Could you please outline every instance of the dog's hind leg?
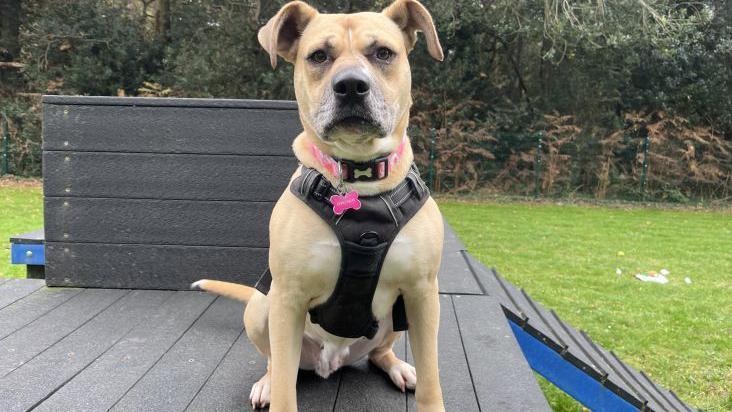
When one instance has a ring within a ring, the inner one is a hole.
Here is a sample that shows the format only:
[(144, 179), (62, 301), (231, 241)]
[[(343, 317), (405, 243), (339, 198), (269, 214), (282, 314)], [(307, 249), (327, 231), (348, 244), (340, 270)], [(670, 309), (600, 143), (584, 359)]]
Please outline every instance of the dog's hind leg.
[(402, 334), (402, 332), (390, 332), (381, 345), (374, 349), (369, 354), (369, 360), (375, 365), (387, 373), (394, 384), (403, 392), (408, 389), (413, 391), (416, 387), (417, 379), (416, 371), (413, 366), (397, 357), (392, 348), (394, 343)]

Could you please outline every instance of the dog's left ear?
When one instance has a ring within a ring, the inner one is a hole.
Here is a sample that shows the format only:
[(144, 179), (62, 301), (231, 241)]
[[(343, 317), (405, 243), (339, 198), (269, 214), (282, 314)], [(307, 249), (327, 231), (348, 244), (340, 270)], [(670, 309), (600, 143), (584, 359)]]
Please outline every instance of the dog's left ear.
[(410, 52), (416, 42), (416, 35), (417, 31), (422, 31), (425, 36), (429, 53), (436, 60), (443, 61), (444, 57), (442, 49), (433, 20), (428, 10), (418, 0), (397, 0), (381, 12), (395, 22), (400, 29), (404, 32), (407, 43), (407, 48)]
[(286, 61), (293, 62), (296, 60), (298, 41), (308, 23), (318, 14), (317, 10), (302, 1), (293, 1), (284, 5), (275, 16), (270, 19), (258, 32), (258, 39), (261, 45), (269, 54), (272, 67), (276, 68), (278, 55), (282, 56)]

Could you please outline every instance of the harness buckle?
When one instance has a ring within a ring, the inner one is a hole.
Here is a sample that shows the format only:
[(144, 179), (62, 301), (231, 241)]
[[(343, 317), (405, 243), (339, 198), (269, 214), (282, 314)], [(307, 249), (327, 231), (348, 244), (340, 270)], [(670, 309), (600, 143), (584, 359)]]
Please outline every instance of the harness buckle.
[(318, 180), (313, 183), (313, 187), (311, 191), (311, 196), (320, 201), (326, 198), (329, 190), (329, 185), (323, 176), (320, 176)]

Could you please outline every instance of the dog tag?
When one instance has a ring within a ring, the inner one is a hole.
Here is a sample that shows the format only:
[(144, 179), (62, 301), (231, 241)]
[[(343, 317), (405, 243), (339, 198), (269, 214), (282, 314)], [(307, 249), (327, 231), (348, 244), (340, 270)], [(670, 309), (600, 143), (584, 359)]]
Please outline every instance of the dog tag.
[(336, 215), (341, 215), (350, 209), (357, 210), (361, 209), (361, 203), (358, 197), (358, 192), (352, 191), (342, 195), (333, 195), (330, 197), (330, 201), (333, 206), (333, 210)]

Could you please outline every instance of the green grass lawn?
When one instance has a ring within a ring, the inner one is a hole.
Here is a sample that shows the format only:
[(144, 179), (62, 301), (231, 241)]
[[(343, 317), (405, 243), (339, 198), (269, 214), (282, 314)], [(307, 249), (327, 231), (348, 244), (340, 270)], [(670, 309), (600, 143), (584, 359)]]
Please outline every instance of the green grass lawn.
[[(585, 330), (597, 341), (678, 394), (694, 406), (710, 410), (732, 410), (732, 339), (732, 213), (700, 211), (510, 203), (471, 203), (443, 200), (440, 208), (474, 255), (488, 266), (495, 266), (506, 277), (575, 326)], [(9, 235), (32, 230), (42, 226), (41, 188), (23, 181), (20, 185), (0, 181), (0, 277), (23, 277), (25, 269), (9, 265)], [(581, 410), (578, 404), (543, 380), (542, 386), (555, 410)], [(671, 270), (670, 283), (666, 285), (648, 284), (632, 279), (634, 272), (663, 269)], [(691, 286), (682, 282), (686, 275), (692, 279)], [(624, 271), (622, 276), (614, 274), (618, 265)]]
[[(441, 210), (474, 256), (487, 265), (496, 267), (507, 279), (526, 289), (529, 294), (576, 327), (586, 330), (595, 340), (679, 395), (694, 406), (710, 410), (732, 410), (732, 242), (732, 212), (577, 206), (572, 205), (471, 203), (445, 200), (440, 202)], [(579, 405), (544, 381), (543, 385), (555, 410), (580, 410)], [(671, 272), (669, 284), (664, 285), (641, 282), (632, 278), (635, 273), (666, 268)], [(682, 280), (687, 276), (692, 280), (690, 286)], [(619, 276), (615, 273), (617, 266), (624, 272)]]
[(0, 185), (0, 277), (25, 277), (25, 266), (17, 265), (10, 265), (10, 254), (9, 237), (16, 234), (32, 231), (41, 228), (43, 224), (42, 191), (37, 181), (29, 180), (17, 180), (1, 179)]

